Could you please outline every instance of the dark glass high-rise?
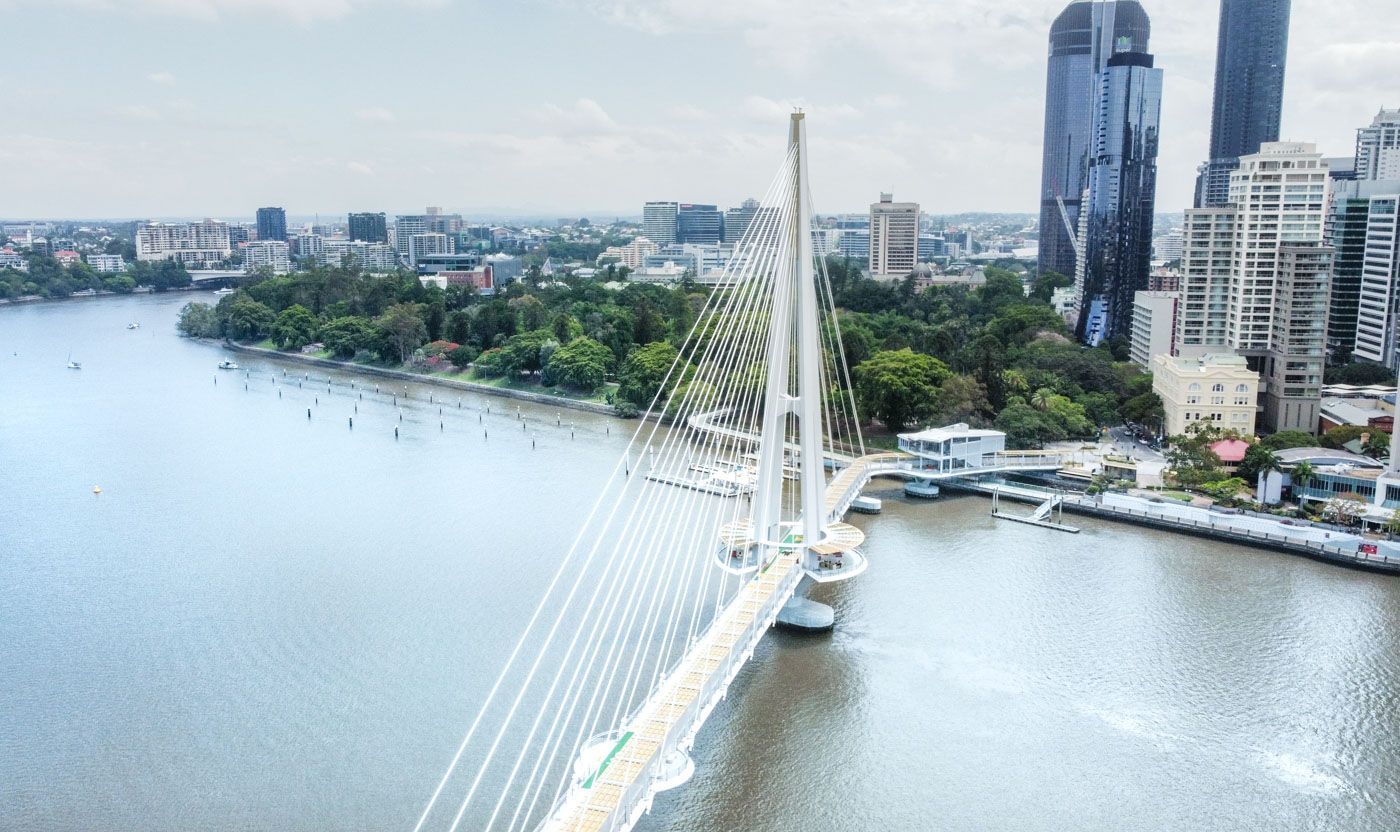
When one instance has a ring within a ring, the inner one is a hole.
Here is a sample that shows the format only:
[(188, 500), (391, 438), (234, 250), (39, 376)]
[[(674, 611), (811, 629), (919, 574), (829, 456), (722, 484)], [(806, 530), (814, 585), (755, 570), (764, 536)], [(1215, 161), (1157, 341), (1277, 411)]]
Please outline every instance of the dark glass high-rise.
[(1291, 0), (1221, 0), (1211, 130), (1210, 159), (1199, 171), (1196, 190), (1195, 207), (1227, 205), (1229, 174), (1239, 166), (1239, 157), (1257, 153), (1263, 143), (1277, 141), (1279, 136), (1291, 6)]
[(1078, 224), (1082, 196), (1088, 185), (1095, 108), (1099, 93), (1099, 74), (1106, 68), (1109, 57), (1118, 52), (1147, 52), (1151, 23), (1141, 4), (1135, 0), (1108, 0), (1104, 2), (1077, 0), (1068, 4), (1053, 23), (1049, 34), (1040, 213), (1039, 271), (1053, 271), (1073, 276), (1076, 264), (1075, 230)]

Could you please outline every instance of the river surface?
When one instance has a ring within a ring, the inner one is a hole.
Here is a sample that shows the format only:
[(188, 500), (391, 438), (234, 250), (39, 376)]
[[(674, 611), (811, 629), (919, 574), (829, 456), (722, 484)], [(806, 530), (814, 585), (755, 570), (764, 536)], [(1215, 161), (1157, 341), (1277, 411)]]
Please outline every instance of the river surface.
[[(589, 414), (526, 406), (527, 432), (516, 429), (513, 401), (479, 417), (480, 396), (416, 387), (403, 415), (383, 397), (270, 382), (281, 366), (238, 356), (253, 376), (215, 370), (223, 350), (174, 335), (177, 309), (198, 294), (175, 294), (0, 307), (0, 830), (83, 830), (410, 830), (499, 666), (626, 441), (627, 423)], [(1353, 830), (1400, 830), (1400, 581), (1277, 554), (1081, 518), (1079, 536), (994, 520), (977, 496), (908, 503), (894, 486), (876, 484), (886, 512), (852, 520), (867, 532), (868, 573), (815, 594), (837, 608), (838, 629), (827, 637), (770, 634), (700, 735), (693, 780), (660, 796), (642, 832), (925, 830)]]

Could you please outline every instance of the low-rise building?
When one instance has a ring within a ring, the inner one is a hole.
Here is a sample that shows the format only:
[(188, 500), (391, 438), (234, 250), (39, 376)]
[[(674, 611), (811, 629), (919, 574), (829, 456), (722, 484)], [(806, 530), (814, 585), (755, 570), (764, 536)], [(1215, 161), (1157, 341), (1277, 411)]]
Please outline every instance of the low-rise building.
[(23, 256), (8, 246), (0, 250), (0, 269), (11, 268), (21, 271), (27, 272), (29, 269), (28, 263)]
[(54, 259), (61, 265), (66, 267), (75, 265), (81, 261), (81, 256), (76, 250), (59, 250), (54, 253)]
[(598, 264), (611, 259), (631, 269), (637, 269), (641, 267), (646, 257), (656, 254), (659, 246), (646, 237), (640, 236), (621, 246), (610, 246), (603, 251), (597, 259)]
[(1352, 426), (1372, 428), (1388, 434), (1392, 431), (1394, 423), (1394, 399), (1360, 397), (1347, 398), (1332, 397), (1323, 399), (1321, 403), (1318, 429), (1319, 433), (1325, 433), (1339, 426)]
[(1195, 359), (1183, 359), (1164, 353), (1152, 359), (1153, 389), (1162, 401), (1164, 413), (1164, 429), (1168, 435), (1180, 435), (1199, 421), (1216, 427), (1235, 430), (1244, 435), (1253, 435), (1255, 428), (1259, 375), (1248, 368), (1247, 361), (1242, 357), (1227, 353), (1210, 353)]
[(125, 270), (126, 265), (121, 255), (111, 254), (89, 254), (86, 261), (94, 271), (101, 273), (118, 273)]
[(480, 294), (488, 296), (494, 294), (493, 267), (487, 264), (467, 269), (444, 269), (420, 274), (420, 281), (425, 285), (434, 285), (444, 289), (451, 285), (469, 286), (474, 287)]

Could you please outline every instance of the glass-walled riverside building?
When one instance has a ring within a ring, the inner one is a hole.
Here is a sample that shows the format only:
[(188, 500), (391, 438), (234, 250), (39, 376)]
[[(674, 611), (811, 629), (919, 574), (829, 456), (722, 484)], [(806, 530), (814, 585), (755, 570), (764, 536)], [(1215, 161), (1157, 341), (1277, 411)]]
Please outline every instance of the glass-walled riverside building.
[(1069, 230), (1078, 227), (1082, 195), (1089, 184), (1090, 158), (1099, 85), (1099, 73), (1106, 68), (1109, 57), (1119, 52), (1147, 52), (1151, 21), (1137, 0), (1111, 0), (1095, 3), (1088, 0), (1074, 0), (1058, 16), (1050, 29), (1045, 108), (1040, 215), (1039, 269), (1071, 276), (1076, 272), (1075, 234)]
[(1151, 259), (1163, 71), (1153, 67), (1153, 56), (1143, 52), (1121, 52), (1112, 56), (1101, 75), (1094, 153), (1089, 172), (1087, 215), (1081, 294), (1086, 305), (1079, 318), (1080, 338), (1090, 345), (1131, 332), (1135, 293), (1147, 288)]
[(1240, 157), (1258, 152), (1262, 144), (1279, 140), (1291, 0), (1221, 0), (1217, 47), (1211, 132), (1210, 160), (1199, 169), (1194, 207), (1219, 206), (1229, 203), (1229, 174), (1239, 167)]

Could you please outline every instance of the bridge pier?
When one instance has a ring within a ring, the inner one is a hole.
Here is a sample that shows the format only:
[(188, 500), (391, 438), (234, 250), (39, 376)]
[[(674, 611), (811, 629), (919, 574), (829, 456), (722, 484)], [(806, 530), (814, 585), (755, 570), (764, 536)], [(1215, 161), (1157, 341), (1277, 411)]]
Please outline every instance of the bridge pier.
[(804, 596), (814, 583), (810, 577), (804, 577), (792, 596), (777, 614), (776, 624), (784, 629), (800, 632), (826, 632), (834, 629), (834, 608)]

